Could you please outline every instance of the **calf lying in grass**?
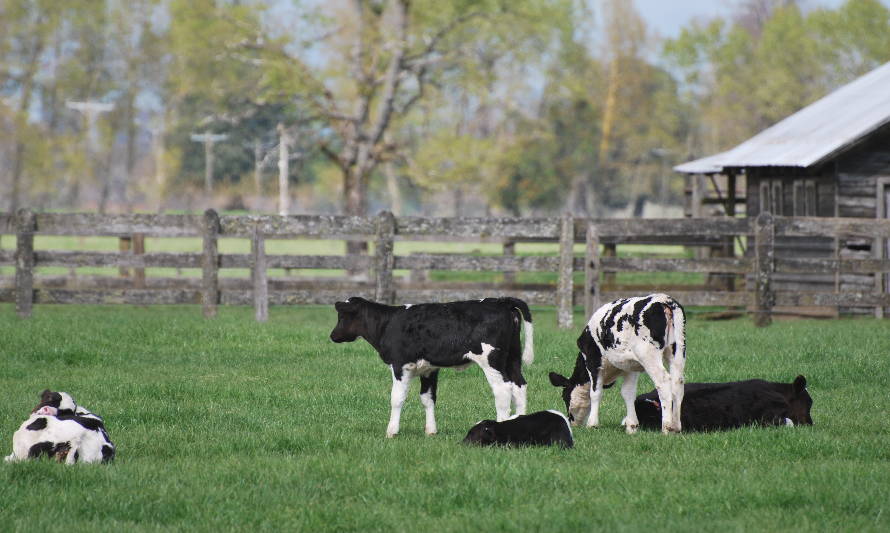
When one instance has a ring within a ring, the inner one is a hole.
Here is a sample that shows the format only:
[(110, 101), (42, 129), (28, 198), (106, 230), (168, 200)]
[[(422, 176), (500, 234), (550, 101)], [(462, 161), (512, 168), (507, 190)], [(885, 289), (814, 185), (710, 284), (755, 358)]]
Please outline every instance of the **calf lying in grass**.
[(527, 415), (517, 415), (499, 423), (493, 420), (483, 420), (470, 429), (463, 442), (468, 444), (491, 445), (550, 445), (557, 444), (565, 448), (573, 448), (573, 438), (568, 419), (559, 411), (541, 411)]
[(54, 392), (46, 389), (41, 395), (41, 400), (30, 416), (13, 435), (13, 453), (4, 459), (9, 462), (46, 456), (67, 464), (100, 462), (108, 462), (114, 458), (115, 448), (106, 431), (102, 418), (77, 405), (71, 396), (64, 392)]
[[(813, 402), (806, 388), (806, 378), (800, 374), (791, 384), (770, 382), (757, 379), (725, 383), (687, 383), (681, 410), (681, 423), (684, 431), (703, 431), (732, 429), (749, 425), (773, 426), (780, 425), (813, 425), (810, 410)], [(657, 392), (653, 391), (636, 397), (635, 406), (641, 426), (648, 429), (661, 428), (661, 409)]]

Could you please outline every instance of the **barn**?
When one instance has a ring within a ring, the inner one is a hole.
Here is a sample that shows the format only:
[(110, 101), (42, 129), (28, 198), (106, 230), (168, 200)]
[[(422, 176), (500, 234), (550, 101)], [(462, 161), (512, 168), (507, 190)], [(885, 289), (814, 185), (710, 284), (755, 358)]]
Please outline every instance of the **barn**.
[[(735, 206), (744, 204), (744, 214), (750, 218), (767, 211), (781, 216), (890, 218), (890, 63), (886, 63), (786, 118), (730, 150), (678, 165), (673, 170), (688, 176), (688, 212), (693, 215), (706, 214), (707, 203), (718, 203), (729, 217), (741, 214)], [(888, 245), (877, 239), (801, 239), (785, 238), (776, 242), (776, 256), (805, 258), (886, 258)], [(823, 274), (776, 276), (774, 282), (785, 290), (888, 290), (886, 281), (880, 276), (865, 274), (839, 274), (827, 272)]]

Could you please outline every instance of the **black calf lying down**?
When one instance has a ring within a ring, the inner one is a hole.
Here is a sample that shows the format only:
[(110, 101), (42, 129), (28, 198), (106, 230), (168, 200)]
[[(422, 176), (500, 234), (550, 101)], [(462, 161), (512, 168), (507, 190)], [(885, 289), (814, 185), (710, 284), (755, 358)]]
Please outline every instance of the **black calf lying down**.
[(114, 458), (115, 448), (104, 428), (102, 418), (77, 405), (71, 396), (64, 392), (56, 392), (45, 390), (41, 395), (41, 400), (30, 416), (13, 435), (13, 453), (4, 459), (9, 462), (46, 456), (67, 464), (98, 462), (108, 462)]
[(573, 448), (573, 439), (568, 419), (558, 411), (549, 410), (536, 412), (528, 415), (518, 415), (501, 422), (497, 422), (493, 420), (483, 420), (470, 429), (463, 442), (482, 445), (549, 445), (558, 444), (565, 448)]
[[(725, 383), (687, 383), (681, 411), (681, 423), (684, 431), (702, 431), (732, 429), (748, 425), (774, 426), (779, 425), (812, 425), (810, 410), (813, 402), (806, 388), (806, 379), (801, 374), (790, 384), (770, 382), (757, 379)], [(635, 406), (641, 426), (650, 429), (661, 428), (661, 412), (657, 392), (653, 391), (636, 397)]]

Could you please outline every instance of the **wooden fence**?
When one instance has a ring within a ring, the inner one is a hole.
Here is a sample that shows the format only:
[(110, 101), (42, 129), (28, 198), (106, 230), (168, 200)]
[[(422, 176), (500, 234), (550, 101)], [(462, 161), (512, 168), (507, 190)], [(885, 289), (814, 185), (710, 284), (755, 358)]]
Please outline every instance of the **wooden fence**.
[[(253, 305), (257, 321), (267, 320), (268, 305), (327, 304), (356, 295), (387, 303), (460, 300), (497, 296), (515, 296), (535, 305), (556, 305), (558, 325), (571, 328), (573, 306), (583, 305), (588, 316), (600, 303), (632, 293), (611, 281), (614, 272), (668, 272), (719, 273), (739, 279), (735, 290), (710, 286), (673, 287), (669, 291), (686, 306), (722, 306), (747, 309), (758, 325), (769, 325), (774, 307), (824, 306), (873, 308), (879, 316), (890, 303), (890, 296), (881, 287), (890, 262), (882, 257), (867, 259), (776, 259), (775, 237), (867, 237), (876, 241), (890, 238), (890, 220), (774, 217), (767, 213), (756, 218), (641, 219), (515, 218), (449, 218), (395, 217), (386, 211), (375, 217), (323, 216), (219, 215), (211, 209), (202, 215), (145, 215), (47, 214), (22, 210), (14, 215), (0, 214), (0, 234), (16, 234), (16, 250), (0, 250), (0, 266), (15, 265), (15, 276), (0, 276), (0, 302), (14, 302), (19, 316), (30, 317), (33, 304), (65, 303), (182, 304), (202, 304), (205, 317), (215, 316), (218, 305)], [(724, 242), (738, 239), (749, 243), (744, 257), (682, 258), (618, 257), (601, 253), (623, 243)], [(774, 291), (771, 281), (774, 273), (866, 273), (874, 275), (878, 290), (867, 292), (795, 292)], [(372, 255), (267, 255), (266, 240), (307, 238), (368, 241), (374, 245)], [(394, 242), (401, 240), (502, 242), (505, 255), (491, 256), (434, 253), (394, 254)], [(34, 235), (112, 236), (121, 239), (121, 252), (34, 250)], [(494, 271), (505, 274), (503, 283), (441, 282), (395, 278), (394, 270)], [(201, 237), (204, 243), (202, 253), (145, 253), (145, 237)], [(268, 278), (268, 269), (333, 269), (370, 274), (329, 279)], [(53, 276), (36, 274), (36, 267), (119, 267), (128, 276)], [(559, 253), (551, 256), (514, 256), (515, 242), (559, 242)], [(201, 268), (201, 277), (146, 277), (144, 269), (154, 267)], [(220, 254), (218, 240), (231, 237), (251, 240), (250, 254)], [(521, 272), (556, 272), (558, 283), (516, 283), (514, 275)], [(220, 269), (250, 269), (250, 278), (219, 277)], [(583, 257), (574, 253), (576, 243), (585, 243)], [(575, 273), (583, 273), (583, 284), (574, 283)], [(636, 294), (647, 288), (633, 287)]]

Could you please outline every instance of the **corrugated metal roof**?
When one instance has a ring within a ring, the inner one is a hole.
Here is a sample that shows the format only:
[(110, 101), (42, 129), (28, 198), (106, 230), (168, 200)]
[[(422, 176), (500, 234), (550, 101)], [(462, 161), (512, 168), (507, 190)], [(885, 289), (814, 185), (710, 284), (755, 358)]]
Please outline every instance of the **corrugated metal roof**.
[(890, 61), (788, 117), (732, 149), (725, 152), (675, 166), (674, 170), (685, 173), (710, 173), (719, 172), (728, 167), (763, 167), (767, 166), (808, 167), (821, 162), (837, 154), (875, 130), (890, 122)]

